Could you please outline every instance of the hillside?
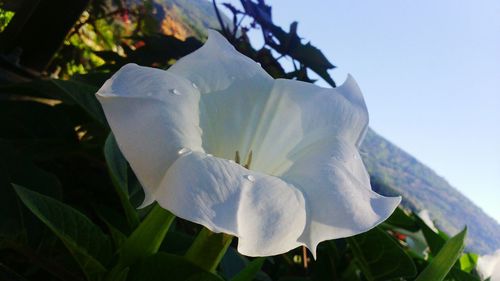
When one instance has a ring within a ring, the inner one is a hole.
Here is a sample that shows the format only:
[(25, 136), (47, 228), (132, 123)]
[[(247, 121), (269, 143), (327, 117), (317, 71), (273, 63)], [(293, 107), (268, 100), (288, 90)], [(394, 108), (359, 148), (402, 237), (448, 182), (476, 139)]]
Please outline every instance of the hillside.
[[(167, 35), (172, 35), (182, 40), (186, 39), (188, 37), (206, 38), (206, 29), (209, 28), (217, 29), (220, 25), (217, 19), (213, 5), (210, 1), (190, 0), (155, 0), (153, 3), (155, 12), (153, 14), (160, 24), (159, 29), (160, 32)], [(222, 18), (229, 26), (233, 23), (222, 13)], [(137, 0), (137, 4), (142, 2)]]
[(403, 204), (416, 211), (424, 209), (428, 210), (438, 226), (450, 234), (455, 234), (467, 224), (469, 232), (468, 248), (482, 254), (491, 253), (500, 247), (500, 225), (466, 197), (453, 187), (443, 178), (438, 175), (432, 170), (404, 151), (377, 134), (370, 129), (362, 145), (363, 158), (372, 178), (372, 186), (377, 192), (387, 195), (399, 194), (403, 196)]

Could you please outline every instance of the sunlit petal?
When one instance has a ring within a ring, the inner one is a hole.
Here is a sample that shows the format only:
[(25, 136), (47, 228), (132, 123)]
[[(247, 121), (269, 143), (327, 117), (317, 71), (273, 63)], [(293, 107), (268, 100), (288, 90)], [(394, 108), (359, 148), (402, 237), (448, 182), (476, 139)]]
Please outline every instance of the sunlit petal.
[(188, 80), (158, 69), (143, 67), (133, 64), (128, 64), (120, 69), (116, 74), (103, 85), (96, 95), (103, 107), (106, 117), (121, 150), (135, 172), (143, 187), (146, 194), (145, 206), (154, 200), (150, 195), (156, 190), (169, 167), (179, 157), (178, 151), (185, 146), (193, 150), (202, 151), (201, 132), (199, 125), (199, 92), (192, 88)]
[(200, 153), (193, 152), (182, 157), (173, 164), (165, 176), (155, 197), (160, 205), (182, 218), (201, 224), (215, 232), (222, 232), (238, 236), (238, 250), (243, 254), (250, 256), (267, 256), (283, 253), (300, 245), (297, 240), (303, 231), (305, 223), (305, 204), (301, 192), (291, 185), (278, 178), (248, 170), (239, 165), (226, 160)]
[(307, 220), (306, 227), (299, 241), (307, 245), (314, 255), (317, 244), (321, 241), (352, 236), (367, 231), (387, 219), (401, 201), (401, 197), (384, 197), (372, 191), (370, 187), (368, 174), (364, 168), (362, 161), (354, 144), (350, 144), (341, 139), (332, 139), (323, 143), (314, 145), (308, 149), (307, 153), (302, 155), (282, 177), (286, 181), (291, 183), (302, 191), (306, 201), (307, 213)]

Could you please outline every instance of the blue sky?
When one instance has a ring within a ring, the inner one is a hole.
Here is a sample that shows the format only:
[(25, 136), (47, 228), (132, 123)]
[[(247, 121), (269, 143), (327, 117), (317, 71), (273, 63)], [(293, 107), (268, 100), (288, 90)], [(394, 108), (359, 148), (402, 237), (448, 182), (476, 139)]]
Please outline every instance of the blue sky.
[(500, 0), (482, 0), (474, 1), (450, 0), (432, 1), (428, 0), (330, 1), (311, 0), (307, 1), (275, 0), (266, 2), (272, 5), (274, 22), (286, 29), (292, 21), (299, 21), (298, 34), (319, 48), (339, 68), (331, 72), (338, 84), (344, 81), (348, 72), (354, 76), (364, 93), (370, 114), (372, 128), (432, 168), (500, 223), (500, 86)]

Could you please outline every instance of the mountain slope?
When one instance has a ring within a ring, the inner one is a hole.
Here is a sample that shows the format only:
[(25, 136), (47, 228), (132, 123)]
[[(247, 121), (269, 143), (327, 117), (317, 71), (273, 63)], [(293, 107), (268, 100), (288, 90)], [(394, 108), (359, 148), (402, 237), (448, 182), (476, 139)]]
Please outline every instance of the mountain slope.
[(398, 194), (403, 196), (403, 204), (415, 211), (427, 209), (438, 226), (450, 234), (455, 234), (467, 224), (469, 232), (468, 244), (470, 249), (481, 254), (491, 253), (500, 247), (500, 225), (472, 202), (431, 169), (421, 163), (412, 156), (377, 134), (370, 129), (362, 145), (363, 159), (371, 175), (373, 188), (378, 192), (385, 195), (393, 195)]

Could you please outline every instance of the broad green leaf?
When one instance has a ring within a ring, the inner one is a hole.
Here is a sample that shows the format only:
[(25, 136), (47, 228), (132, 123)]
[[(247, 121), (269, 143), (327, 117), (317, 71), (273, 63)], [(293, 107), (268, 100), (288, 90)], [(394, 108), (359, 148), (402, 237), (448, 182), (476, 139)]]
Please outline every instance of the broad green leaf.
[(21, 186), (15, 185), (15, 190), (22, 201), (33, 213), (59, 237), (81, 267), (89, 279), (93, 280), (97, 278), (106, 271), (105, 265), (109, 262), (112, 254), (111, 243), (109, 237), (105, 234), (83, 214), (69, 206), (49, 197), (30, 190)]
[(444, 279), (459, 257), (462, 252), (464, 248), (464, 243), (467, 232), (466, 227), (464, 230), (453, 237), (446, 242), (439, 252), (429, 264), (417, 278), (416, 281), (439, 281)]
[(135, 209), (132, 205), (129, 199), (128, 168), (127, 162), (120, 150), (112, 133), (111, 132), (105, 142), (104, 151), (105, 157), (115, 190), (120, 200), (122, 207), (123, 208), (128, 222), (131, 228), (134, 229), (139, 223), (138, 215)]
[(185, 255), (186, 259), (195, 264), (208, 271), (215, 272), (216, 269), (223, 257), (232, 240), (233, 237), (227, 234), (221, 233), (214, 233), (206, 228), (202, 228), (202, 229), (189, 249)]
[(406, 253), (400, 245), (385, 232), (377, 227), (367, 232), (348, 238), (348, 242), (357, 261), (358, 261), (361, 270), (369, 281), (387, 280), (404, 277), (416, 276), (416, 268), (411, 258)]
[(39, 247), (40, 243), (47, 239), (51, 241), (56, 238), (50, 233), (47, 233), (45, 226), (20, 203), (12, 185), (16, 184), (24, 186), (43, 194), (58, 198), (61, 196), (61, 185), (57, 177), (37, 167), (30, 158), (25, 153), (17, 151), (15, 146), (2, 141), (0, 141), (0, 237), (11, 239), (28, 243), (34, 247)]
[(243, 270), (230, 280), (233, 281), (252, 281), (256, 275), (260, 270), (266, 259), (262, 257), (255, 259), (248, 264)]
[(461, 270), (469, 273), (476, 267), (478, 259), (478, 255), (474, 253), (465, 253), (460, 257), (459, 262), (460, 260), (460, 266)]
[(55, 93), (55, 98), (56, 97), (67, 103), (76, 103), (87, 112), (90, 116), (103, 125), (107, 127), (107, 122), (101, 106), (98, 101), (95, 95), (98, 89), (97, 87), (87, 84), (75, 81), (67, 80), (49, 80), (54, 84), (60, 89), (61, 92)]
[(131, 267), (128, 276), (128, 281), (162, 281), (166, 280), (173, 281), (222, 281), (223, 279), (216, 275), (199, 267), (182, 257), (160, 252), (145, 259), (138, 264)]

